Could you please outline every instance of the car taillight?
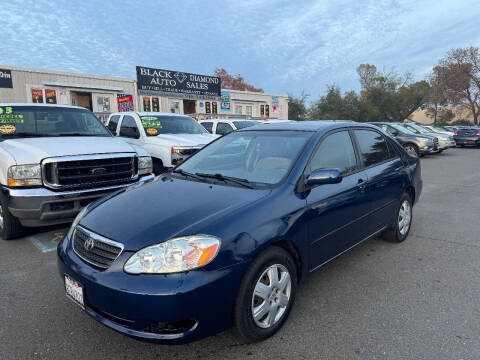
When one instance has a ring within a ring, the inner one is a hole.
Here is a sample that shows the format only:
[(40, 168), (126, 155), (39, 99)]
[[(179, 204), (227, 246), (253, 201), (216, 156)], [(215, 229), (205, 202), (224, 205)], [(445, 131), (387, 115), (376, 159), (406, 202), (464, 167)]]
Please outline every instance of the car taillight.
[(454, 135), (458, 135), (458, 131), (454, 131)]
[(480, 135), (480, 131), (477, 131), (476, 135)]

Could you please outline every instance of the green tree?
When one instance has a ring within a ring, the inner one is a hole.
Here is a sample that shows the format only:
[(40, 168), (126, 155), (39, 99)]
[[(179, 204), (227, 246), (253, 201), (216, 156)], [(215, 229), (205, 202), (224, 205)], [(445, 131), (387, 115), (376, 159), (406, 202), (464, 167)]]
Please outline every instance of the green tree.
[(307, 111), (308, 113), (306, 102), (309, 95), (302, 92), (300, 96), (296, 97), (292, 95), (289, 95), (288, 114), (288, 119), (293, 120), (302, 121), (306, 119)]
[(309, 118), (319, 120), (349, 120), (362, 121), (360, 100), (357, 94), (353, 90), (342, 95), (339, 87), (335, 85), (329, 85), (327, 88), (327, 93), (314, 102), (309, 113)]

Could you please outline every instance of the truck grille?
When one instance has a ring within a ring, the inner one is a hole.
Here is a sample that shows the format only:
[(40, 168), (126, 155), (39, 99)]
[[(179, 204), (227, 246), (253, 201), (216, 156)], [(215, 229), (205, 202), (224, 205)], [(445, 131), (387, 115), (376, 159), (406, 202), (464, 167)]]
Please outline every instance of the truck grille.
[(105, 269), (109, 267), (123, 251), (123, 245), (104, 238), (97, 234), (91, 232), (79, 226), (77, 226), (74, 232), (73, 239), (73, 248), (75, 253), (84, 261), (97, 267)]
[(102, 155), (62, 157), (56, 158), (51, 158), (44, 161), (43, 166), (43, 176), (46, 186), (56, 189), (63, 189), (86, 188), (108, 186), (127, 183), (135, 180), (138, 176), (138, 158), (132, 154), (102, 154)]

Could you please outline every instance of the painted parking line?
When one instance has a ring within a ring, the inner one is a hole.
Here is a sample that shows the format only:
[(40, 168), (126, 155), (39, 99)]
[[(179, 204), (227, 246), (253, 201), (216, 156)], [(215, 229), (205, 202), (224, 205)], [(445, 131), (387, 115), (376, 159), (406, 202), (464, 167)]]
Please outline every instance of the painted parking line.
[(27, 237), (33, 244), (43, 252), (48, 252), (56, 250), (58, 244), (64, 237), (68, 231), (68, 227), (63, 229), (57, 229), (53, 231), (46, 232), (33, 235)]

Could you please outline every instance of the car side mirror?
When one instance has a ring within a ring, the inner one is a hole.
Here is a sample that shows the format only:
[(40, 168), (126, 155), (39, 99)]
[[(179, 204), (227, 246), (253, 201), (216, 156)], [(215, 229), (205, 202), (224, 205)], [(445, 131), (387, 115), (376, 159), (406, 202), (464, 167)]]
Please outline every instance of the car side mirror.
[(335, 168), (325, 168), (323, 169), (319, 169), (315, 170), (307, 177), (306, 182), (306, 186), (314, 186), (326, 184), (334, 184), (342, 182), (342, 174), (340, 170)]

